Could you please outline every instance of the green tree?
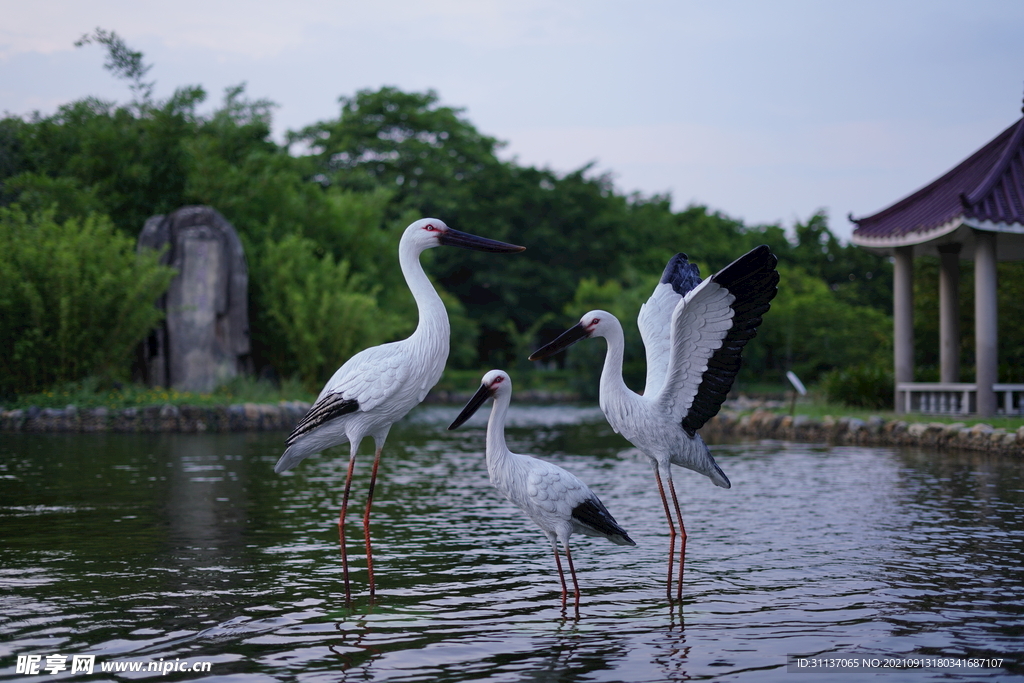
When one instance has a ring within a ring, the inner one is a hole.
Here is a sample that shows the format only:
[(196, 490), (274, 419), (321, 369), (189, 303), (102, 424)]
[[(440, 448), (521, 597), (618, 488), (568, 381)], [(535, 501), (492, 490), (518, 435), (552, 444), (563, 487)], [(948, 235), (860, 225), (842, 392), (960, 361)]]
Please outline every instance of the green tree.
[(855, 305), (867, 305), (890, 314), (892, 310), (892, 266), (887, 258), (877, 256), (851, 243), (842, 244), (828, 227), (825, 212), (817, 212), (805, 223), (797, 223), (794, 227), (796, 243), (789, 252), (791, 262), (824, 281), (842, 300)]
[(146, 106), (150, 103), (154, 82), (146, 82), (142, 80), (153, 66), (143, 64), (143, 54), (138, 51), (134, 51), (129, 48), (121, 37), (114, 32), (98, 28), (91, 34), (85, 34), (74, 44), (77, 48), (88, 44), (97, 43), (103, 45), (107, 48), (107, 58), (104, 67), (119, 78), (130, 81), (130, 88), (134, 95), (137, 106), (142, 107)]
[(133, 350), (163, 315), (153, 304), (167, 288), (174, 270), (157, 264), (157, 253), (135, 254), (135, 241), (117, 232), (107, 217), (93, 215), (83, 220), (69, 219), (59, 224), (49, 212), (29, 216), (18, 208), (0, 208), (0, 306), (0, 369), (0, 394), (26, 393), (93, 375), (125, 380), (129, 374)]
[(6, 145), (0, 156), (11, 160), (4, 164), (9, 175), (0, 178), (3, 199), (8, 203), (19, 202), (32, 209), (56, 206), (58, 218), (66, 218), (86, 208), (101, 207), (125, 234), (136, 235), (147, 218), (155, 214), (172, 211), (185, 203), (184, 193), (188, 172), (188, 161), (184, 141), (195, 134), (198, 126), (195, 108), (206, 96), (200, 88), (179, 90), (174, 97), (139, 114), (128, 108), (89, 98), (63, 106), (54, 115), (7, 126), (17, 130), (17, 140), (0, 140)]
[[(574, 322), (583, 311), (574, 308), (618, 289), (624, 326), (635, 325), (636, 312), (670, 256), (682, 251), (701, 264), (705, 278), (758, 244), (765, 243), (795, 275), (805, 309), (835, 304), (845, 317), (851, 311), (886, 316), (891, 306), (891, 267), (887, 261), (838, 240), (820, 212), (788, 232), (780, 225), (750, 226), (701, 205), (674, 212), (668, 196), (624, 195), (589, 166), (564, 174), (498, 159), (501, 142), (477, 130), (461, 109), (444, 105), (435, 91), (405, 92), (390, 86), (342, 97), (338, 116), (288, 135), (288, 145), (278, 145), (271, 137), (273, 102), (246, 98), (244, 84), (227, 89), (223, 103), (211, 114), (197, 113), (206, 93), (199, 87), (182, 88), (166, 101), (154, 101), (143, 55), (129, 48), (117, 34), (99, 29), (79, 41), (106, 47), (110, 72), (129, 82), (135, 100), (125, 107), (89, 98), (63, 106), (53, 115), (0, 119), (0, 205), (20, 204), (27, 211), (49, 209), (57, 221), (104, 212), (124, 234), (135, 236), (148, 217), (190, 204), (213, 205), (238, 228), (253, 267), (251, 329), (256, 366), (313, 375), (288, 356), (297, 348), (299, 318), (280, 303), (309, 284), (284, 277), (281, 262), (313, 269), (321, 280), (358, 302), (364, 296), (402, 322), (366, 331), (365, 339), (398, 335), (415, 320), (415, 308), (395, 262), (398, 239), (407, 223), (426, 215), (437, 216), (455, 228), (527, 246), (524, 254), (502, 257), (454, 249), (436, 249), (423, 255), (427, 269), (448, 301), (453, 327), (463, 326), (451, 361), (461, 368), (518, 365), (531, 336), (544, 341)], [(747, 348), (742, 378), (778, 377), (788, 367), (805, 366), (812, 376), (845, 361), (830, 348), (837, 334), (819, 334), (814, 321), (792, 317), (790, 332), (771, 331), (774, 318), (790, 314), (781, 293), (760, 334)], [(1009, 322), (1006, 358), (1013, 358), (1018, 332)], [(798, 333), (805, 324), (812, 328), (805, 349)], [(322, 350), (324, 369), (339, 360)]]
[(497, 365), (513, 362), (519, 335), (547, 313), (559, 312), (572, 295), (580, 275), (615, 276), (624, 270), (628, 251), (629, 201), (616, 194), (609, 178), (588, 176), (588, 167), (565, 176), (496, 159), (500, 143), (476, 130), (456, 109), (440, 105), (436, 92), (404, 93), (390, 86), (343, 99), (340, 118), (308, 127), (290, 138), (313, 149), (320, 173), (312, 175), (331, 185), (360, 191), (382, 186), (395, 193), (387, 215), (408, 218), (434, 214), (455, 228), (529, 246), (525, 254), (496, 261), (494, 256), (452, 249), (438, 250), (431, 269), (441, 285), (462, 301), (469, 315), (480, 323), (479, 363)]
[(486, 170), (500, 164), (495, 153), (500, 144), (495, 139), (482, 134), (460, 114), (463, 110), (440, 105), (436, 92), (406, 93), (391, 86), (374, 91), (362, 90), (353, 97), (341, 97), (341, 115), (337, 120), (320, 122), (288, 136), (291, 143), (303, 143), (314, 152), (321, 165), (323, 181), (362, 191), (383, 187), (394, 190), (395, 202), (393, 217), (410, 208), (440, 218), (455, 216), (463, 202), (471, 200), (471, 181)]
[[(1010, 383), (1024, 382), (1024, 261), (1000, 262), (997, 267), (999, 381)], [(938, 258), (925, 256), (914, 260), (914, 309), (915, 381), (938, 381), (940, 377), (939, 338), (939, 298), (938, 294), (939, 262)], [(961, 258), (959, 268), (960, 380), (967, 382), (974, 381), (975, 373), (974, 306), (974, 263)]]
[[(571, 324), (575, 324), (586, 312), (596, 309), (606, 310), (618, 318), (624, 330), (625, 350), (623, 365), (623, 379), (630, 388), (637, 392), (642, 392), (646, 381), (646, 360), (645, 351), (636, 320), (641, 306), (649, 297), (658, 282), (658, 276), (647, 276), (627, 288), (615, 279), (601, 283), (594, 278), (585, 278), (580, 281), (571, 302), (566, 305), (566, 317), (572, 317)], [(566, 351), (566, 367), (572, 370), (572, 388), (586, 398), (597, 399), (600, 379), (607, 344), (602, 340), (598, 342), (576, 344)]]
[(822, 280), (797, 267), (783, 265), (779, 267), (780, 275), (779, 293), (773, 302), (755, 339), (748, 348), (759, 346), (762, 352), (770, 356), (762, 361), (764, 367), (774, 369), (774, 379), (781, 382), (784, 371), (791, 369), (807, 382), (815, 381), (823, 373), (834, 368), (865, 364), (890, 364), (892, 348), (892, 318), (874, 308), (850, 304), (844, 301)]
[(278, 336), (266, 346), (271, 362), (284, 375), (298, 375), (310, 390), (317, 390), (342, 363), (361, 349), (387, 341), (404, 323), (399, 317), (378, 307), (375, 292), (358, 274), (352, 272), (347, 261), (336, 262), (329, 253), (318, 258), (316, 244), (307, 239), (292, 235), (279, 242), (265, 242), (254, 265), (254, 273), (265, 282), (260, 292), (258, 311), (273, 323), (264, 326), (268, 333)]
[(244, 97), (244, 85), (227, 89), (222, 107), (203, 123), (185, 145), (189, 157), (187, 183), (184, 194), (188, 202), (214, 206), (239, 228), (251, 247), (257, 248), (266, 239), (277, 241), (289, 235), (300, 235), (314, 241), (319, 252), (350, 261), (352, 267), (379, 281), (386, 280), (393, 269), (395, 256), (387, 251), (397, 244), (398, 230), (385, 222), (385, 215), (393, 199), (393, 192), (380, 187), (361, 192), (310, 180), (317, 165), (308, 157), (293, 157), (270, 139), (272, 104), (265, 100), (250, 101)]

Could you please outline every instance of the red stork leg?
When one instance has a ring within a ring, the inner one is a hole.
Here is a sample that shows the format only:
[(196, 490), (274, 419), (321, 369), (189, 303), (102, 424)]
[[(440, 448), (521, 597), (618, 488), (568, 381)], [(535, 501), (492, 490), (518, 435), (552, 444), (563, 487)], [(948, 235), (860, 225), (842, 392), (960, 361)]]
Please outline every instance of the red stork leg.
[(672, 479), (669, 478), (668, 484), (678, 521), (681, 539), (679, 566), (679, 572), (677, 592), (677, 598), (682, 601), (682, 588), (685, 558), (687, 536), (679, 504)]
[(346, 602), (351, 601), (350, 583), (346, 544), (344, 529), (348, 503), (354, 470), (355, 458), (355, 447), (353, 447), (349, 462), (347, 475), (344, 489), (342, 505), (340, 510), (338, 526), (339, 530), (339, 537), (343, 569)]
[(373, 564), (369, 522), (374, 492), (376, 478), (381, 457), (381, 449), (379, 446), (376, 450), (374, 462), (372, 469), (367, 502), (363, 519), (369, 587), (369, 594), (372, 600), (375, 594), (375, 586), (373, 570)]
[(662, 480), (657, 465), (654, 465), (654, 471), (659, 492), (663, 505), (670, 532), (670, 544), (668, 556), (668, 570), (666, 588), (666, 594), (669, 601), (673, 600), (671, 587), (673, 575), (674, 550), (676, 534), (675, 526), (673, 520), (669, 507)]
[(567, 559), (574, 588), (574, 607), (575, 615), (578, 619), (579, 615), (580, 592), (578, 583), (568, 542), (567, 540), (564, 545), (564, 548)]
[(552, 543), (556, 565), (561, 585), (561, 600), (563, 609), (565, 609), (567, 597), (567, 586), (565, 580), (557, 543), (553, 541)]

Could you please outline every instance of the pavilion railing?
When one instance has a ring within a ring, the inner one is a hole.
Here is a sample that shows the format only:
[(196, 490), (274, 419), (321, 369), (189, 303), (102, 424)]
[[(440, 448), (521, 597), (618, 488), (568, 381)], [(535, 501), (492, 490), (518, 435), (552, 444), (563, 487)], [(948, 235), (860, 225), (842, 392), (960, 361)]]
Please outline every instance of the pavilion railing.
[[(897, 399), (904, 412), (952, 415), (967, 415), (977, 412), (977, 386), (972, 383), (897, 383)], [(997, 394), (999, 407), (996, 412), (1001, 415), (1024, 415), (1024, 384), (994, 384), (993, 389)]]

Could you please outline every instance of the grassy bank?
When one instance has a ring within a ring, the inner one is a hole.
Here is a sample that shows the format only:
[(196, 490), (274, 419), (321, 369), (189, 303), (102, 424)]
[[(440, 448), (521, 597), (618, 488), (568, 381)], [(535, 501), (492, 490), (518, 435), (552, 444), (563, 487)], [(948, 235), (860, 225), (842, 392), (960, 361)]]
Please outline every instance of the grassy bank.
[[(996, 428), (1005, 428), (1011, 432), (1024, 424), (1024, 416), (1000, 417), (996, 416), (984, 418), (975, 416), (940, 415), (915, 413), (907, 414), (898, 414), (891, 410), (866, 409), (830, 403), (815, 396), (798, 401), (795, 406), (795, 415), (805, 415), (810, 418), (821, 420), (826, 417), (850, 417), (865, 420), (873, 416), (881, 417), (884, 421), (901, 420), (909, 422), (933, 422), (946, 424), (961, 423), (968, 427), (981, 423), (990, 425)], [(788, 400), (771, 402), (766, 408), (780, 414), (790, 414), (790, 404)]]
[(132, 384), (124, 385), (101, 385), (98, 381), (90, 379), (61, 386), (45, 392), (21, 395), (1, 403), (7, 410), (28, 408), (34, 406), (41, 408), (63, 408), (68, 405), (74, 405), (81, 409), (104, 407), (111, 409), (157, 405), (174, 405), (213, 406), (241, 403), (276, 403), (283, 400), (299, 400), (311, 402), (316, 398), (316, 394), (305, 390), (299, 382), (289, 380), (276, 384), (272, 382), (248, 377), (239, 377), (209, 393), (182, 392), (173, 389), (155, 388)]
[[(286, 380), (278, 383), (246, 377), (239, 377), (209, 393), (193, 393), (138, 385), (102, 386), (95, 380), (87, 380), (40, 393), (24, 395), (2, 402), (3, 409), (58, 408), (73, 404), (80, 409), (103, 407), (111, 409), (168, 405), (215, 406), (244, 403), (275, 404), (281, 401), (314, 401), (317, 393), (304, 388), (298, 381)], [(893, 411), (852, 407), (825, 401), (818, 393), (808, 395), (795, 403), (795, 414), (820, 420), (828, 416), (867, 419), (875, 415), (887, 421), (897, 419), (913, 422), (963, 423), (967, 426), (981, 423), (1013, 431), (1024, 424), (1023, 416), (985, 418), (920, 414), (898, 415)], [(779, 414), (790, 414), (792, 392), (782, 385), (741, 386), (733, 394), (742, 396), (738, 402), (730, 401), (730, 405), (744, 413), (758, 408), (767, 409)], [(516, 389), (552, 392), (566, 392), (571, 388), (571, 375), (566, 371), (539, 373), (521, 372), (516, 375)], [(460, 370), (448, 369), (436, 387), (438, 391), (471, 393), (475, 391), (485, 370)]]

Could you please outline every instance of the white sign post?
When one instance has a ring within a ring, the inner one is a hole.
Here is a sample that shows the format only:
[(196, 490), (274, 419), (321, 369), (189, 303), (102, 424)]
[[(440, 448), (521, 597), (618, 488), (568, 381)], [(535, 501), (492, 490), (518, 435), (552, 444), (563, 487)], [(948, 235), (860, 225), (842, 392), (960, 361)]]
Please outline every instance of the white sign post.
[(806, 395), (807, 391), (803, 383), (795, 373), (791, 371), (787, 371), (786, 375), (794, 390), (791, 402), (791, 408), (790, 412), (792, 417), (795, 413), (795, 405), (797, 394)]

